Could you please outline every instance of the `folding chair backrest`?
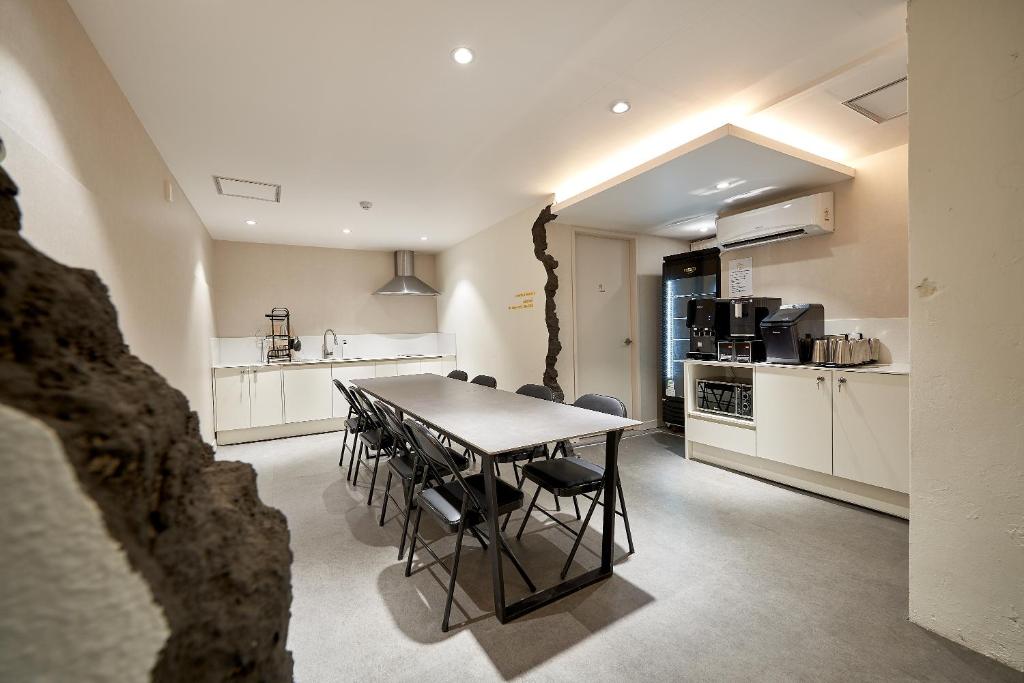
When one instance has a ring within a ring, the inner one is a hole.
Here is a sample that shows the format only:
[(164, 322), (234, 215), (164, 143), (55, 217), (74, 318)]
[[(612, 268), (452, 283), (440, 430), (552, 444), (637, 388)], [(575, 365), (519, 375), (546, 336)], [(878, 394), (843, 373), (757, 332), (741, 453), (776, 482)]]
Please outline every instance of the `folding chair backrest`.
[(435, 473), (447, 474), (452, 473), (456, 480), (475, 509), (483, 510), (482, 502), (478, 500), (466, 482), (449, 452), (425, 426), (410, 418), (405, 418), (404, 425), (410, 441), (417, 452)]
[(525, 384), (519, 388), (516, 392), (518, 394), (549, 401), (554, 400), (554, 394), (552, 390), (546, 386), (534, 384)]

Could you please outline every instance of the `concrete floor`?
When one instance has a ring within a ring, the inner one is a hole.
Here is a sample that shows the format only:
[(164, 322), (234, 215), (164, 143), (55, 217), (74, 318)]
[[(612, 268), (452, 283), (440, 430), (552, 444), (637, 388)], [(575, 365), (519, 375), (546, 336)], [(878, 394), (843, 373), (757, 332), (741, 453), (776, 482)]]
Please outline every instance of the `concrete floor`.
[[(262, 499), (286, 513), (292, 534), (294, 599), (288, 645), (294, 654), (296, 681), (385, 680), (555, 680), (838, 681), (1023, 681), (1021, 674), (907, 622), (908, 527), (905, 521), (797, 491), (682, 458), (683, 441), (671, 433), (651, 432), (622, 441), (620, 467), (638, 553), (617, 563), (615, 577), (502, 627), (493, 617), (486, 555), (469, 539), (463, 554), (450, 633), (439, 630), (449, 574), (418, 552), (413, 577), (406, 578), (396, 556), (401, 524), (395, 518), (378, 528), (381, 495), (367, 508), (368, 475), (354, 488), (336, 464), (341, 435), (329, 434), (219, 448), (218, 458), (248, 461), (256, 467)], [(538, 586), (553, 584), (572, 538), (536, 514), (521, 542), (511, 541)], [(600, 538), (595, 520), (572, 571), (596, 567)], [(442, 537), (424, 516), (424, 534), (440, 539), (435, 547), (442, 558), (453, 546), (453, 537)], [(506, 583), (510, 600), (525, 593), (525, 587), (506, 562)], [(622, 556), (626, 542), (620, 525), (615, 540)], [(579, 451), (600, 462), (600, 446)], [(522, 513), (515, 514), (509, 529), (514, 530)]]

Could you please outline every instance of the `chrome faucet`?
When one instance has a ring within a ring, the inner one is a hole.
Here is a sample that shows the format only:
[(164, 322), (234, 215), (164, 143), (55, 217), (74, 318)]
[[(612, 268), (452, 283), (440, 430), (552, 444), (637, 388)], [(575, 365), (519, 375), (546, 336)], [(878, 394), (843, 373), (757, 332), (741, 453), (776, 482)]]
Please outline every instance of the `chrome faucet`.
[(336, 334), (333, 329), (328, 328), (323, 334), (322, 357), (324, 359), (334, 356), (333, 350), (328, 350), (327, 341), (327, 334), (329, 333), (332, 335), (334, 344), (336, 347), (338, 341)]

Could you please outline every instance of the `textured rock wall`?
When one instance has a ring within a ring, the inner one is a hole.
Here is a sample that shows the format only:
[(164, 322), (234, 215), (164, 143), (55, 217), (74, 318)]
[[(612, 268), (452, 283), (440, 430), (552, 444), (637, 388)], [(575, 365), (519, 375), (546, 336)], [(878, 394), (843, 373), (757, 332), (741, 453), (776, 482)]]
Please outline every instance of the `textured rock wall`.
[(238, 462), (214, 462), (212, 449), (200, 439), (197, 417), (182, 394), (126, 349), (107, 290), (93, 272), (66, 267), (39, 253), (21, 237), (15, 183), (0, 169), (0, 366), (0, 401), (48, 424), (58, 436), (84, 490), (97, 502), (110, 535), (123, 546), (133, 568), (145, 578), (172, 631), (151, 674), (154, 681), (290, 681), (293, 661), (285, 648), (291, 598), (289, 537), (284, 515), (259, 501), (252, 467)]
[(545, 321), (548, 333), (548, 347), (545, 359), (545, 369), (543, 375), (543, 384), (553, 390), (557, 401), (564, 401), (564, 392), (558, 382), (558, 373), (556, 369), (557, 358), (562, 348), (559, 338), (560, 327), (556, 309), (555, 297), (559, 284), (558, 276), (555, 272), (558, 266), (558, 261), (548, 253), (547, 224), (558, 217), (551, 212), (551, 204), (541, 211), (532, 227), (532, 234), (535, 256), (542, 264), (546, 270), (545, 297)]

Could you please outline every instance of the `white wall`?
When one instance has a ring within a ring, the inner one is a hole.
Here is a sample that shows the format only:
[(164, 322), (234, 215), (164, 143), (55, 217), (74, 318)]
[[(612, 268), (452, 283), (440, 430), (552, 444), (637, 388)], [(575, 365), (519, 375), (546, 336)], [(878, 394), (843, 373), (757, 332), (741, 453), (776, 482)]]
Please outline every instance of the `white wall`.
[(4, 445), (4, 465), (0, 469), (0, 512), (5, 523), (0, 524), (0, 670), (5, 681), (146, 681), (169, 634), (163, 612), (154, 602), (147, 583), (130, 566), (123, 548), (110, 537), (97, 505), (83, 492), (55, 433), (43, 423), (19, 411), (0, 405), (0, 440)]
[(214, 329), (209, 287), (212, 241), (189, 203), (175, 186), (177, 198), (172, 204), (163, 200), (164, 182), (173, 177), (68, 5), (62, 1), (8, 0), (0, 4), (0, 134), (8, 150), (4, 167), (19, 186), (24, 236), (39, 249), (62, 263), (95, 270), (109, 288), (125, 338), (133, 353), (152, 365), (186, 396), (200, 417), (204, 437), (212, 441), (212, 399), (210, 388), (208, 340)]
[[(391, 251), (366, 251), (214, 241), (213, 288), (217, 334), (221, 337), (251, 336), (267, 327), (264, 315), (275, 306), (289, 307), (296, 334), (317, 336), (329, 327), (346, 334), (437, 332), (437, 305), (432, 297), (410, 296), (374, 296), (373, 292), (394, 277), (394, 257)], [(415, 254), (415, 274), (429, 284), (435, 285), (435, 257), (431, 254)]]
[(1024, 6), (1019, 0), (987, 0), (983, 2), (912, 2), (909, 9), (910, 93), (910, 187), (911, 375), (910, 616), (914, 622), (1024, 671), (1024, 365), (1020, 363), (1024, 323), (1024, 194)]
[[(456, 334), (459, 367), (471, 375), (486, 374), (497, 378), (499, 388), (513, 390), (526, 383), (542, 384), (547, 346), (547, 333), (544, 321), (544, 285), (546, 278), (544, 269), (533, 253), (531, 226), (545, 204), (538, 204), (502, 221), (437, 255), (437, 279), (441, 295), (437, 300), (438, 331)], [(534, 308), (509, 309), (522, 301), (515, 294), (534, 291)], [(561, 264), (557, 272), (561, 277), (564, 271)], [(569, 286), (568, 280), (563, 280), (561, 286)]]

